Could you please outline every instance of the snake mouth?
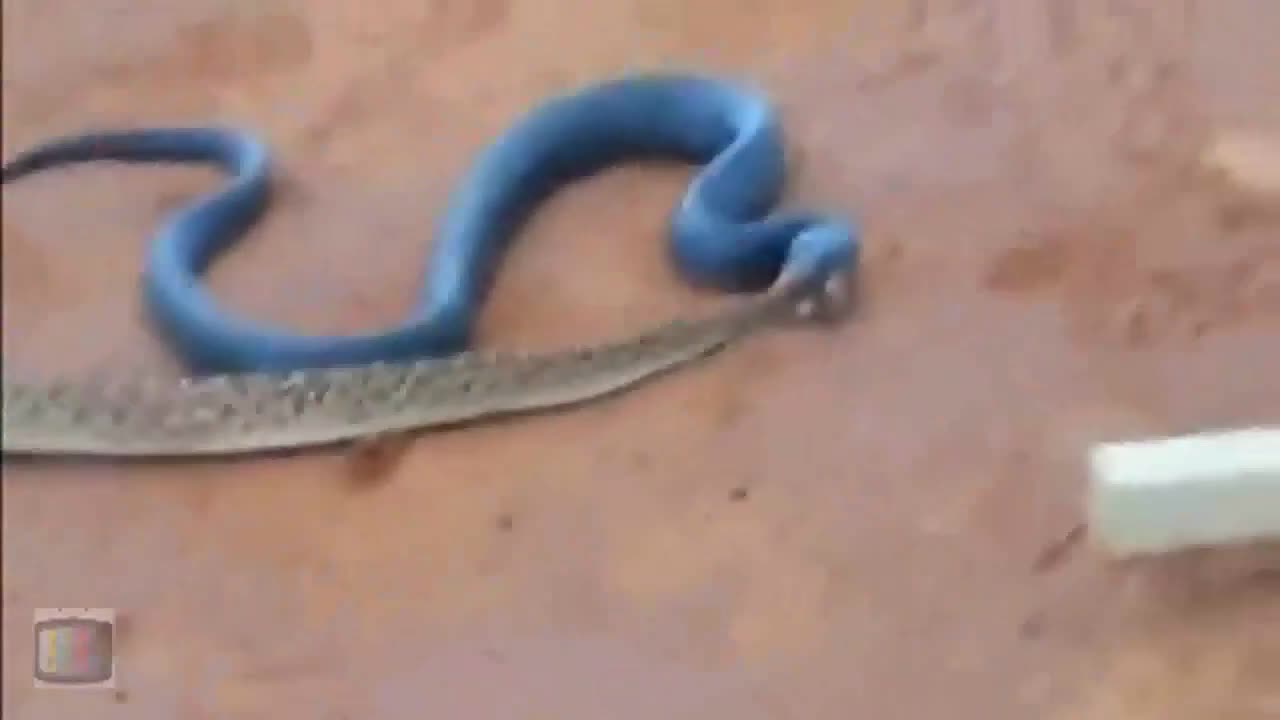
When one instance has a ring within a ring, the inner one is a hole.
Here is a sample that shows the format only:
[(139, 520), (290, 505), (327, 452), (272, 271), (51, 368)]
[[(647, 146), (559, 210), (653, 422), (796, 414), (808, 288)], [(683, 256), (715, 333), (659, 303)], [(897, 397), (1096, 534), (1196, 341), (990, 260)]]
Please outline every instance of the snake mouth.
[(794, 307), (795, 317), (800, 321), (830, 324), (837, 323), (849, 315), (854, 304), (854, 279), (852, 273), (847, 271), (838, 271), (827, 276), (822, 282), (821, 286), (797, 301)]

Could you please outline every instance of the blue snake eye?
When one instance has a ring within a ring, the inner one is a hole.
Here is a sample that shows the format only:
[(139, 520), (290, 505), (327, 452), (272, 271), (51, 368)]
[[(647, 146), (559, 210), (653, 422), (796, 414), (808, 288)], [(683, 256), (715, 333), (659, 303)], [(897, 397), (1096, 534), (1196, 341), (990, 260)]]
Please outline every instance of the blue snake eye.
[(807, 283), (822, 284), (832, 275), (852, 272), (856, 267), (858, 256), (858, 245), (856, 233), (850, 226), (837, 223), (825, 223), (805, 230), (794, 238), (788, 252), (784, 271), (794, 278), (800, 278)]

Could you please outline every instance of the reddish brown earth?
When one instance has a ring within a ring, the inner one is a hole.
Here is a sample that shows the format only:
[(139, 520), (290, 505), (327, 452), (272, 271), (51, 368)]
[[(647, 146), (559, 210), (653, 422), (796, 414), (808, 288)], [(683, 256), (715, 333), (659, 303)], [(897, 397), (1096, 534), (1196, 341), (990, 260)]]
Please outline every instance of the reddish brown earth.
[[(44, 718), (864, 718), (1234, 720), (1280, 717), (1280, 588), (1266, 572), (1120, 569), (1084, 545), (1055, 549), (1080, 521), (1083, 448), (1096, 439), (1274, 421), (1280, 416), (1280, 203), (1267, 185), (1280, 171), (1252, 152), (1215, 172), (1205, 159), (1246, 133), (1280, 132), (1280, 4), (1259, 1), (1017, 0), (701, 3), (448, 2), (4, 0), (4, 156), (56, 132), (95, 126), (233, 120), (260, 128), (280, 154), (281, 201), (251, 240), (212, 273), (215, 291), (237, 310), (304, 330), (354, 331), (394, 321), (414, 296), (431, 221), (471, 154), (523, 109), (553, 90), (662, 62), (741, 74), (759, 81), (782, 103), (798, 155), (795, 202), (856, 212), (867, 224), (866, 304), (858, 320), (833, 333), (782, 331), (618, 399), (562, 414), (423, 436), (394, 461), (326, 455), (195, 466), (6, 466), (4, 485), (4, 718)], [(5, 370), (174, 369), (139, 317), (135, 286), (145, 239), (161, 213), (217, 182), (212, 174), (191, 169), (83, 168), (36, 177), (4, 191)], [(696, 299), (665, 264), (660, 232), (687, 172), (634, 166), (555, 198), (513, 252), (482, 325), (485, 344), (542, 347), (616, 336), (687, 311)], [(119, 608), (119, 694), (69, 693), (31, 688), (32, 608), (68, 604)], [(1252, 559), (1276, 567), (1275, 549)]]

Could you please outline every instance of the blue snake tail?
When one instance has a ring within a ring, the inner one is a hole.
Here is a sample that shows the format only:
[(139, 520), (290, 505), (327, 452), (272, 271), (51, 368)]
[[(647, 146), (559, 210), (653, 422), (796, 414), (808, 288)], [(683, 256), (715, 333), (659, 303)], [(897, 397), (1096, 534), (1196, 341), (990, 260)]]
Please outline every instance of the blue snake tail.
[(169, 128), (87, 133), (56, 138), (21, 153), (3, 166), (0, 181), (7, 183), (33, 173), (59, 166), (100, 161), (136, 163), (196, 163), (211, 164), (230, 174), (239, 176), (259, 174), (268, 164), (268, 152), (265, 146), (249, 135), (230, 129), (202, 128)]

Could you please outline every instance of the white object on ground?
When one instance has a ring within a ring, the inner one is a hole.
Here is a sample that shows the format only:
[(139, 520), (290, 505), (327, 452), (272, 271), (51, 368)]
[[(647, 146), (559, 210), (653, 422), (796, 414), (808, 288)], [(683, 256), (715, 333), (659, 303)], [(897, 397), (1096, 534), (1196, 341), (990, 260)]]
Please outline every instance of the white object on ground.
[(1280, 427), (1248, 429), (1098, 445), (1090, 452), (1091, 485), (1088, 511), (1091, 535), (1102, 545), (1118, 555), (1168, 552), (1193, 547), (1236, 544), (1280, 539)]
[(1270, 195), (1280, 193), (1280, 128), (1269, 131), (1236, 129), (1219, 133), (1202, 151), (1201, 162), (1206, 167), (1226, 174), (1233, 183), (1244, 190)]

